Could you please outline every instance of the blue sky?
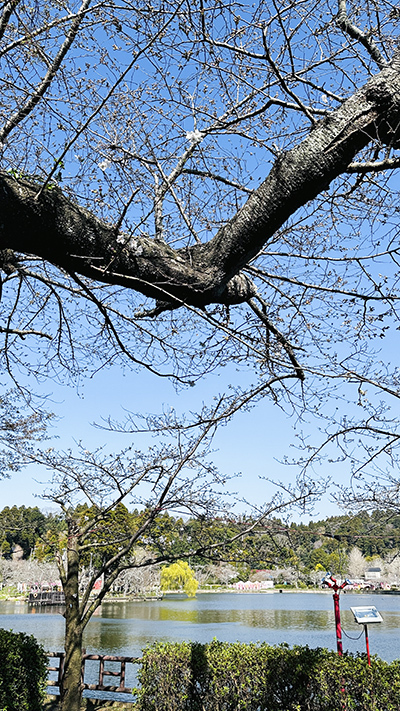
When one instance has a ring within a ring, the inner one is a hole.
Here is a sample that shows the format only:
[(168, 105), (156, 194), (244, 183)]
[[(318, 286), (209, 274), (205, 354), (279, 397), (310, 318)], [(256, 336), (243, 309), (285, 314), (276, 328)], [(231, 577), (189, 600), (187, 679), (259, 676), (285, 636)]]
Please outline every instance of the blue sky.
[[(227, 375), (210, 375), (194, 387), (177, 393), (170, 381), (156, 377), (146, 372), (122, 374), (121, 370), (115, 367), (109, 370), (103, 370), (84, 382), (80, 390), (47, 382), (45, 391), (48, 395), (47, 408), (58, 416), (50, 431), (56, 436), (48, 443), (58, 449), (66, 449), (74, 446), (74, 441), (81, 441), (88, 449), (106, 445), (109, 451), (117, 451), (134, 442), (136, 447), (147, 446), (146, 441), (128, 434), (114, 434), (96, 428), (91, 425), (109, 417), (122, 422), (127, 412), (158, 413), (165, 407), (172, 407), (182, 413), (197, 409), (202, 402), (210, 402), (213, 395), (223, 391), (227, 384)], [(295, 469), (283, 465), (276, 461), (291, 453), (291, 445), (295, 440), (294, 419), (287, 416), (267, 398), (260, 402), (250, 411), (237, 413), (228, 425), (220, 428), (215, 439), (212, 459), (221, 472), (229, 476), (236, 474), (241, 475), (228, 484), (227, 491), (236, 492), (238, 496), (256, 504), (269, 500), (275, 490), (271, 483), (259, 479), (259, 475), (288, 483), (294, 479)], [(46, 470), (36, 466), (29, 466), (5, 480), (0, 480), (1, 507), (14, 505), (37, 506), (50, 509), (52, 505), (39, 497), (50, 474)], [(338, 510), (326, 495), (314, 513), (318, 518), (336, 514)], [(237, 504), (236, 510), (244, 510), (244, 505)], [(345, 479), (345, 470), (342, 465), (343, 482)]]

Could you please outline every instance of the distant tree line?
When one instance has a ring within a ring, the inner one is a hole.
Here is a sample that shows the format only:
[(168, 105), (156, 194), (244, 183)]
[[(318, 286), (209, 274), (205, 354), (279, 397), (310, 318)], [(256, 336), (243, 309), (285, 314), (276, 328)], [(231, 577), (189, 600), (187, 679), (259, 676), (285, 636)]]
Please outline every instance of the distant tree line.
[[(275, 517), (256, 525), (245, 537), (232, 540), (245, 529), (251, 529), (252, 516), (244, 515), (214, 518), (188, 518), (176, 517), (164, 512), (157, 516), (149, 535), (141, 538), (140, 547), (145, 555), (153, 555), (156, 560), (162, 552), (172, 560), (188, 556), (192, 550), (196, 552), (189, 560), (197, 570), (199, 579), (205, 583), (226, 582), (248, 578), (255, 571), (265, 569), (291, 569), (297, 572), (297, 579), (322, 570), (329, 570), (337, 574), (360, 576), (371, 561), (384, 561), (393, 568), (400, 557), (400, 516), (380, 511), (330, 517), (316, 522), (287, 524)], [(66, 545), (66, 523), (63, 515), (52, 512), (42, 512), (38, 507), (12, 506), (0, 510), (0, 552), (3, 559), (11, 559), (16, 552), (24, 560), (35, 558), (39, 562), (54, 562), (52, 540), (60, 550)], [(103, 560), (114, 556), (118, 548), (118, 540), (125, 540), (127, 534), (139, 527), (146, 516), (146, 510), (130, 510), (121, 504), (108, 514), (103, 524), (94, 528), (89, 544), (83, 553), (81, 563), (84, 568), (99, 567), (100, 561), (96, 559), (101, 556)], [(95, 509), (85, 504), (76, 507), (75, 513), (87, 521), (95, 514)], [(110, 539), (110, 545), (104, 545), (104, 541)]]

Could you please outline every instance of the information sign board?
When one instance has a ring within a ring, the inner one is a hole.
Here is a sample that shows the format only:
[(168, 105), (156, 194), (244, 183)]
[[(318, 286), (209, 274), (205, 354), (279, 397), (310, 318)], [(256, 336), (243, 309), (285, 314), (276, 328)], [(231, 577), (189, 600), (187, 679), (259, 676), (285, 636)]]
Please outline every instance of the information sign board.
[(364, 624), (379, 623), (383, 621), (383, 619), (375, 606), (361, 606), (359, 607), (351, 607), (351, 610), (354, 616), (355, 620), (358, 624)]

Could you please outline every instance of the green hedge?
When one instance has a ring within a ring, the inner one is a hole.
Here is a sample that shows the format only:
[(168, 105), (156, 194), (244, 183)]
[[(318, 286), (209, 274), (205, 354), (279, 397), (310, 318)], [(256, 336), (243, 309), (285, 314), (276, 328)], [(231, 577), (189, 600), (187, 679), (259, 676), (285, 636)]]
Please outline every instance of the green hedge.
[(41, 711), (45, 696), (48, 660), (45, 652), (33, 636), (28, 636), (23, 633), (15, 633), (0, 628), (0, 711)]
[(277, 647), (261, 644), (222, 643), (215, 640), (209, 644), (191, 643), (157, 643), (145, 649), (139, 675), (141, 687), (135, 690), (137, 697), (136, 711), (336, 711), (400, 711), (400, 662), (387, 663), (373, 656), (370, 668), (364, 655), (353, 655), (346, 653), (341, 657), (326, 649), (281, 645)]

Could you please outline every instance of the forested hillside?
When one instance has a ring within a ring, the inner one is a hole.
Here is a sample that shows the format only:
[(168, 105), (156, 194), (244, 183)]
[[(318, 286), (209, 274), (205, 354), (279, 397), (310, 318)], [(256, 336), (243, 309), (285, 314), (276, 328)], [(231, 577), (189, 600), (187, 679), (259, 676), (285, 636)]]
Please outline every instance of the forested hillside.
[[(400, 516), (376, 511), (371, 513), (363, 512), (353, 516), (337, 516), (305, 524), (287, 523), (275, 518), (252, 527), (252, 518), (247, 516), (213, 519), (185, 519), (164, 514), (158, 517), (151, 534), (142, 536), (137, 547), (156, 558), (165, 553), (171, 561), (190, 556), (191, 564), (201, 569), (209, 565), (207, 579), (218, 578), (218, 571), (223, 575), (220, 563), (230, 564), (231, 572), (226, 581), (245, 578), (253, 572), (262, 569), (293, 569), (304, 575), (323, 570), (330, 570), (334, 573), (358, 577), (371, 561), (381, 561), (392, 567), (396, 565), (400, 546)], [(3, 560), (11, 559), (16, 552), (25, 560), (33, 557), (40, 562), (53, 562), (53, 543), (60, 547), (66, 539), (66, 527), (62, 517), (53, 513), (42, 513), (38, 507), (5, 507), (0, 513), (0, 549)], [(125, 536), (140, 526), (146, 512), (135, 510), (130, 512), (121, 504), (116, 511), (110, 513), (106, 524), (93, 530), (90, 545), (86, 551), (82, 565), (96, 564), (96, 557), (112, 557), (119, 543), (108, 544), (110, 530), (119, 535), (122, 544)], [(81, 516), (89, 519), (95, 513), (90, 507), (82, 506), (79, 511)]]

